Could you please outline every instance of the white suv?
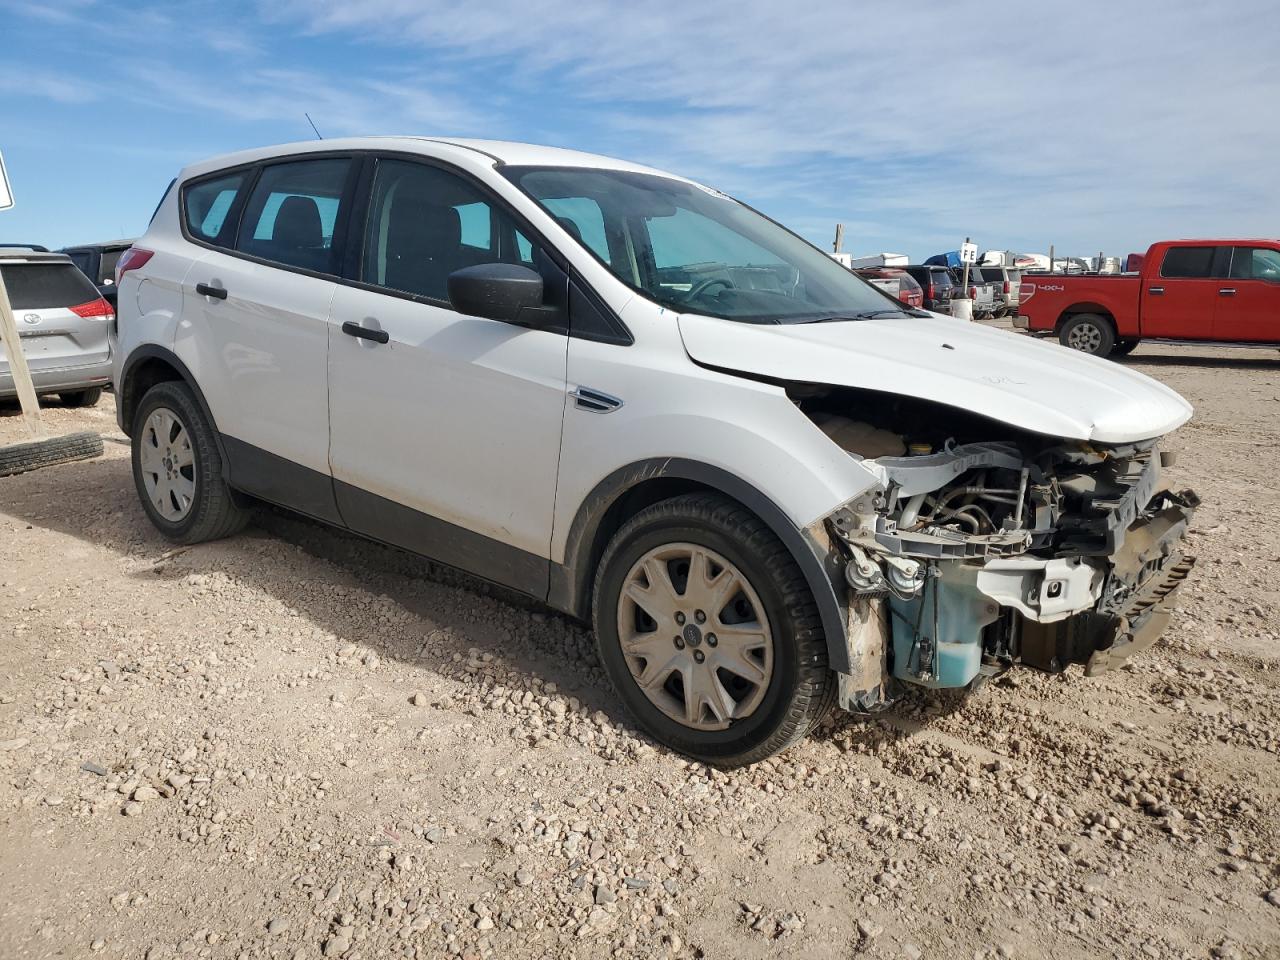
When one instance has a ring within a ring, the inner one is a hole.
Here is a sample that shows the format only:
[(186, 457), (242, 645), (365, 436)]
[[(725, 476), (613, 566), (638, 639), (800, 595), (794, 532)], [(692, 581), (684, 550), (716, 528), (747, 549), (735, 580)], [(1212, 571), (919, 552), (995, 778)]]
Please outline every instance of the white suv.
[(755, 761), (800, 740), (834, 703), (859, 712), (883, 708), (906, 685), (968, 687), (1018, 661), (1052, 671), (1083, 662), (1092, 673), (1153, 642), (1168, 620), (1169, 599), (1192, 565), (1179, 549), (1195, 498), (1163, 489), (1156, 439), (1189, 419), (1191, 407), (1171, 390), (1126, 368), (1027, 338), (905, 308), (776, 223), (714, 189), (639, 165), (552, 148), (484, 141), (384, 138), (322, 141), (249, 151), (187, 167), (164, 196), (148, 232), (119, 264), (119, 346), (114, 373), (121, 427), (132, 437), (134, 480), (147, 515), (165, 535), (187, 544), (237, 531), (257, 498), (454, 565), (591, 622), (619, 697), (645, 730), (671, 747), (722, 767)]

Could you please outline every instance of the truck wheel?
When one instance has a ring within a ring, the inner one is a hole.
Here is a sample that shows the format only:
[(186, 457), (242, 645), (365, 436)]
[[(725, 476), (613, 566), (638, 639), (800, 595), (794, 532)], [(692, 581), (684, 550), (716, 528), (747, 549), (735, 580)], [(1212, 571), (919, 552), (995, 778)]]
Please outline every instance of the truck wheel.
[(1095, 314), (1078, 314), (1069, 318), (1060, 328), (1059, 339), (1062, 345), (1094, 356), (1105, 357), (1111, 353), (1115, 345), (1115, 330), (1108, 318)]
[(621, 700), (644, 730), (667, 746), (718, 767), (729, 768), (757, 762), (798, 742), (827, 714), (834, 700), (836, 687), (816, 606), (801, 572), (785, 546), (764, 523), (738, 503), (715, 494), (689, 494), (655, 504), (633, 517), (612, 539), (599, 565), (593, 597), (594, 624), (600, 657)]
[(245, 527), (249, 514), (237, 505), (223, 475), (223, 463), (213, 433), (189, 387), (180, 381), (165, 381), (151, 388), (140, 401), (132, 426), (132, 466), (136, 489), (150, 521), (169, 539), (182, 544), (192, 544), (227, 537)]
[(84, 390), (60, 393), (59, 398), (65, 407), (92, 407), (98, 403), (102, 394), (102, 387), (93, 387)]
[(1126, 339), (1118, 340), (1112, 350), (1112, 356), (1124, 356), (1130, 354), (1141, 343), (1140, 339)]

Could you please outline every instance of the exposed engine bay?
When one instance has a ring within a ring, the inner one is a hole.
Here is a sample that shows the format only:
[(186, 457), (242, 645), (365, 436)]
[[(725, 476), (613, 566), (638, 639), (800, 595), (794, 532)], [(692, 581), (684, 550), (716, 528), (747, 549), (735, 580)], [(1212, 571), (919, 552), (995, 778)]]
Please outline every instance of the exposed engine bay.
[(1114, 667), (1130, 655), (1150, 646), (1167, 625), (1172, 595), (1189, 574), (1195, 559), (1182, 554), (1181, 543), (1198, 500), (1193, 492), (1170, 492), (1161, 481), (1161, 469), (1173, 463), (1154, 440), (1110, 446), (1022, 432), (993, 420), (916, 399), (848, 388), (799, 385), (788, 388), (789, 396), (826, 435), (879, 476), (879, 484), (825, 518), (829, 539), (841, 553), (849, 600), (852, 674), (841, 674), (841, 703), (848, 709), (873, 710), (891, 701), (893, 680), (935, 687), (966, 687), (1019, 663), (1056, 672), (1078, 662), (1092, 675)]

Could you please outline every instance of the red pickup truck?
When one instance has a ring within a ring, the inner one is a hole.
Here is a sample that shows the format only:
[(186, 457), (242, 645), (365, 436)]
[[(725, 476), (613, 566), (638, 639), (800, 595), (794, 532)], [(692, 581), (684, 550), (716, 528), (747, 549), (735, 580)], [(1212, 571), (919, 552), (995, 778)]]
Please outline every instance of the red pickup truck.
[(1102, 357), (1127, 354), (1143, 339), (1280, 345), (1280, 240), (1181, 240), (1154, 243), (1144, 256), (1137, 274), (1093, 275), (1024, 274), (1016, 326), (1035, 334), (1057, 336), (1063, 345)]

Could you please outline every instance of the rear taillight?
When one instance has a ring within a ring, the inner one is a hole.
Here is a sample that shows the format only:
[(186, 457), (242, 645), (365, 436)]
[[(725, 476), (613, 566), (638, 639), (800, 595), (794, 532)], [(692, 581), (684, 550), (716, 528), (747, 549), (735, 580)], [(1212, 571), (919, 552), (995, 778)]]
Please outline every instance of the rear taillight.
[(121, 256), (117, 263), (115, 274), (115, 281), (118, 286), (125, 273), (143, 266), (155, 255), (152, 251), (136, 247), (130, 247)]
[(109, 303), (103, 297), (98, 299), (66, 308), (81, 318), (111, 317), (115, 314)]
[(1007, 295), (1011, 292), (1011, 283), (1006, 279), (1003, 283), (1003, 293)]
[(971, 300), (977, 300), (977, 286), (969, 286), (969, 297), (967, 297)]
[(931, 300), (936, 299), (935, 288), (934, 284), (930, 282), (927, 287), (926, 294), (927, 298)]

